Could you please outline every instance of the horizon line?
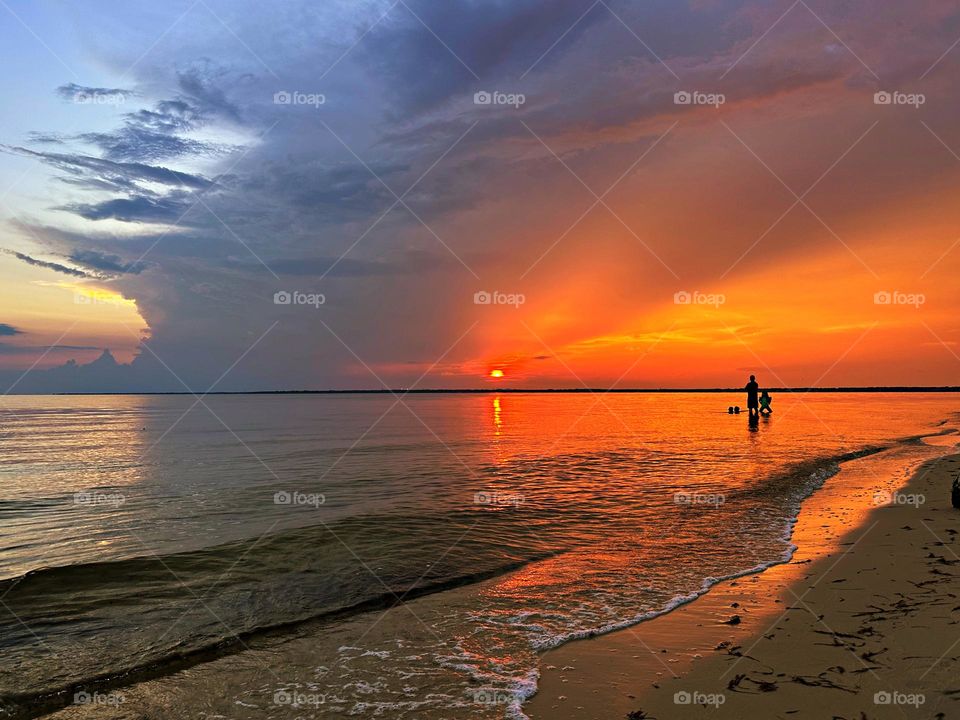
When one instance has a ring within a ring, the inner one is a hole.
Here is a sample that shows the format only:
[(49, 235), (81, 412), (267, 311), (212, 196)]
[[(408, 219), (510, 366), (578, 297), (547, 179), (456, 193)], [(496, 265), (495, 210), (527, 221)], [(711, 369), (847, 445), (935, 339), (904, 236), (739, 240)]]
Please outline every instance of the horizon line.
[[(514, 388), (499, 388), (466, 388), (462, 389), (446, 388), (409, 388), (289, 390), (248, 390), (199, 392), (187, 391), (94, 391), (27, 393), (21, 395), (62, 396), (119, 395), (284, 395), (376, 394), (394, 395), (401, 394), (515, 394), (529, 393), (534, 394), (591, 393), (591, 394), (616, 393), (650, 394), (655, 393), (743, 393), (743, 387), (725, 388)], [(951, 385), (947, 386), (891, 386), (779, 387), (763, 388), (773, 392), (798, 393), (855, 393), (878, 392), (896, 393), (919, 392), (960, 392), (960, 386)], [(12, 392), (9, 396), (20, 395)]]

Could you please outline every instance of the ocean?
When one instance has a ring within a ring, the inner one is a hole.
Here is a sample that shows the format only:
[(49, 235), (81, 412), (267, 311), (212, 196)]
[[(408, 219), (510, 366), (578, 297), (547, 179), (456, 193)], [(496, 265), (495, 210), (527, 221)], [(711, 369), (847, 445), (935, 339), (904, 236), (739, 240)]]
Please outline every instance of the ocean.
[(774, 414), (755, 423), (726, 411), (740, 396), (707, 393), (507, 394), (214, 395), (198, 401), (192, 396), (7, 396), (0, 405), (0, 717), (33, 717), (69, 706), (70, 717), (262, 717), (521, 718), (523, 700), (536, 690), (540, 652), (568, 641), (629, 626), (695, 598), (719, 580), (761, 570), (791, 557), (790, 531), (803, 500), (825, 482), (842, 482), (842, 463), (897, 449), (897, 462), (915, 464), (946, 451), (915, 439), (960, 427), (957, 395), (914, 393), (774, 393)]

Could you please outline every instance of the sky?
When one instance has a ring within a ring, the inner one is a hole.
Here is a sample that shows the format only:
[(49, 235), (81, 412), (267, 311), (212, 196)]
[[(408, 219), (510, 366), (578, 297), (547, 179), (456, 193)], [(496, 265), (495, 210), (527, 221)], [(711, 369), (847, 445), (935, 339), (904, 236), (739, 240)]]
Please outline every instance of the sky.
[(628, 388), (740, 386), (754, 372), (764, 386), (960, 385), (960, 125), (960, 6), (946, 1), (852, 3), (709, 0), (340, 0), (270, 4), (219, 0), (114, 3), (5, 0), (0, 9), (0, 91), (0, 390), (13, 393), (406, 388)]

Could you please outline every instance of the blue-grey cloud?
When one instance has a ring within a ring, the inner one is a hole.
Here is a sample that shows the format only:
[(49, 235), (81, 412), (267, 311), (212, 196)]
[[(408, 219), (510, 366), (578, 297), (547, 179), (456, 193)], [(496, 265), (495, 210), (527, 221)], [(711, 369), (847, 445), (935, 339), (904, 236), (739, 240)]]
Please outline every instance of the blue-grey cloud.
[(0, 249), (0, 251), (10, 255), (28, 264), (38, 267), (49, 269), (57, 272), (75, 277), (84, 278), (98, 278), (99, 276), (66, 266), (56, 262), (40, 260), (20, 252), (7, 249)]
[(157, 199), (145, 196), (136, 196), (128, 198), (118, 198), (99, 203), (66, 205), (61, 208), (89, 220), (98, 220), (111, 219), (127, 222), (154, 223), (172, 223), (181, 218), (190, 206), (185, 198), (165, 198)]
[(83, 86), (72, 82), (55, 88), (57, 95), (66, 100), (81, 103), (106, 102), (113, 101), (122, 102), (135, 93), (127, 89)]
[(65, 172), (85, 182), (102, 189), (108, 187), (127, 189), (137, 182), (148, 182), (192, 189), (208, 189), (215, 183), (200, 175), (177, 171), (165, 167), (136, 162), (118, 162), (81, 154), (58, 153), (35, 151), (24, 147), (0, 145), (0, 150), (36, 158), (42, 162)]
[(68, 258), (75, 263), (96, 270), (116, 274), (140, 274), (148, 265), (144, 262), (126, 262), (118, 255), (106, 254), (92, 250), (75, 249)]
[(108, 159), (123, 161), (156, 161), (174, 157), (216, 155), (225, 152), (224, 148), (213, 144), (156, 131), (138, 125), (130, 124), (114, 132), (90, 132), (77, 136), (80, 140), (99, 147)]
[(0, 336), (12, 336), (24, 333), (24, 332), (9, 324), (4, 323), (0, 323)]
[(206, 68), (194, 68), (177, 74), (179, 86), (184, 95), (193, 101), (199, 116), (208, 119), (212, 116), (216, 116), (229, 119), (237, 123), (242, 123), (240, 108), (228, 99), (224, 90), (216, 84), (216, 73)]

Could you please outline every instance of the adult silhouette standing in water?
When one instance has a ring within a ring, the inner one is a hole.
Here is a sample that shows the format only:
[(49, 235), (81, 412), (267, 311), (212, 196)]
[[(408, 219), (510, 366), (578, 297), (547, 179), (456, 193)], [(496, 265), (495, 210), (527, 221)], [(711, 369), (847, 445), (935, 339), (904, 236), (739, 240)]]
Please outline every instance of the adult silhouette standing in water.
[(750, 375), (750, 380), (745, 387), (747, 394), (747, 403), (748, 413), (750, 417), (759, 417), (759, 405), (758, 394), (759, 388), (754, 375)]

